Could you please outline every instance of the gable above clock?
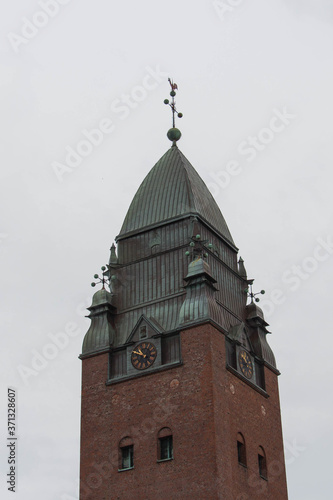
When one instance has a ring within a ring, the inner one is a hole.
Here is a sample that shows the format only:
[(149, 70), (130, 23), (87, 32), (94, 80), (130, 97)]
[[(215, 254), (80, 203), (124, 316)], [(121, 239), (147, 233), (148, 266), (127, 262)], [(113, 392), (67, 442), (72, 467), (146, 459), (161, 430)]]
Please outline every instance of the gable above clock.
[(152, 338), (153, 336), (162, 334), (164, 332), (163, 328), (159, 325), (157, 321), (152, 318), (148, 318), (144, 313), (139, 319), (136, 324), (129, 336), (126, 343), (137, 342), (145, 339)]

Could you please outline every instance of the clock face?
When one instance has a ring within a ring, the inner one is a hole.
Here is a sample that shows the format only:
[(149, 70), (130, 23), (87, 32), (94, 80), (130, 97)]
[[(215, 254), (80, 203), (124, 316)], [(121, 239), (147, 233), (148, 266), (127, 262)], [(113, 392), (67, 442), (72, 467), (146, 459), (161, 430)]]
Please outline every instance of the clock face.
[(132, 364), (135, 368), (139, 370), (143, 370), (150, 367), (154, 362), (157, 356), (157, 352), (156, 348), (153, 343), (147, 342), (142, 342), (135, 347), (132, 352), (131, 356), (131, 360)]
[(246, 378), (251, 379), (253, 375), (253, 366), (250, 355), (246, 352), (246, 351), (242, 350), (239, 353), (239, 358), (238, 356), (239, 364), (240, 368), (243, 374)]

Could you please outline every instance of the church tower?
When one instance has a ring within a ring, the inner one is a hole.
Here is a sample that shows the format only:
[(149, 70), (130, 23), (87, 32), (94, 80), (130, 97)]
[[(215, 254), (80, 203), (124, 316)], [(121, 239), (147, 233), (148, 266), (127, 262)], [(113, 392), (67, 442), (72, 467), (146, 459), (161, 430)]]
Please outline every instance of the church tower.
[(172, 101), (166, 100), (173, 112), (173, 127), (167, 134), (173, 145), (149, 172), (136, 193), (111, 251), (109, 266), (102, 268), (101, 289), (94, 294), (89, 313), (91, 325), (85, 336), (81, 353), (82, 369), (81, 461), (80, 500), (287, 500), (287, 494), (276, 363), (267, 339), (267, 323), (252, 291), (252, 285), (226, 223), (213, 197), (196, 171), (176, 145), (181, 134), (175, 127), (175, 96), (176, 85), (170, 82)]

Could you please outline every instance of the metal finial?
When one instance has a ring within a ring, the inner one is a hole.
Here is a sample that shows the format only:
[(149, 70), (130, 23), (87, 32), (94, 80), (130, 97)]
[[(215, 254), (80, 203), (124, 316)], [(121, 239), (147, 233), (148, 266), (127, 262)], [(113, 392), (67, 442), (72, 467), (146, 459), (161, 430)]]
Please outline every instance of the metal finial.
[(103, 271), (102, 278), (100, 278), (98, 274), (96, 274), (94, 275), (94, 279), (98, 281), (96, 282), (92, 282), (90, 286), (95, 287), (97, 284), (102, 283), (102, 288), (105, 289), (105, 284), (110, 284), (110, 281), (108, 277), (106, 272), (105, 274), (106, 268), (105, 266), (102, 266), (101, 269)]
[(176, 106), (175, 98), (176, 94), (176, 90), (178, 90), (178, 87), (176, 83), (175, 83), (169, 78), (168, 80), (170, 84), (171, 88), (170, 97), (171, 95), (171, 104), (168, 98), (164, 100), (165, 105), (169, 105), (172, 111), (172, 128), (168, 131), (167, 135), (170, 141), (171, 140), (174, 144), (180, 139), (181, 135), (181, 134), (180, 130), (175, 127), (175, 115), (179, 116), (178, 117), (178, 118), (182, 118), (183, 114), (177, 111)]
[[(185, 253), (186, 256), (191, 256), (192, 261), (202, 258), (203, 259), (207, 258), (208, 256), (205, 246), (208, 241), (209, 240), (203, 240), (202, 241), (200, 233), (191, 238), (191, 240), (189, 244), (190, 250), (187, 250)], [(211, 250), (213, 246), (210, 242), (207, 246)]]
[(109, 265), (116, 264), (118, 263), (118, 259), (117, 257), (115, 244), (113, 243), (110, 249), (110, 254)]
[(260, 301), (261, 300), (257, 297), (256, 296), (261, 294), (265, 294), (265, 290), (261, 290), (260, 292), (254, 293), (253, 292), (253, 288), (252, 288), (254, 280), (249, 280), (248, 283), (250, 288), (245, 290), (245, 291), (247, 294), (247, 296), (251, 298), (251, 303)]
[(238, 272), (241, 277), (245, 279), (247, 279), (247, 273), (244, 264), (244, 260), (240, 256), (238, 263)]

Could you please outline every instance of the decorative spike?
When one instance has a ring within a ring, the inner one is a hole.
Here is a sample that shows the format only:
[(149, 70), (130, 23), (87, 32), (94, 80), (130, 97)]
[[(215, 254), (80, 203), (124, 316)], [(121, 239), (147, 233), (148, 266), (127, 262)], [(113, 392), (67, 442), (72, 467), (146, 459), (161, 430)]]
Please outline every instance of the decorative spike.
[(117, 264), (118, 262), (118, 258), (116, 254), (116, 248), (114, 243), (113, 243), (110, 249), (110, 257), (109, 264)]
[(175, 98), (176, 94), (176, 90), (178, 90), (178, 86), (169, 78), (168, 80), (170, 84), (171, 88), (171, 90), (170, 95), (172, 99), (170, 104), (169, 99), (165, 99), (163, 104), (169, 105), (172, 111), (172, 128), (168, 130), (167, 136), (169, 140), (173, 142), (173, 146), (175, 146), (177, 141), (181, 138), (181, 134), (180, 130), (175, 127), (175, 116), (176, 114), (179, 118), (183, 118), (183, 114), (178, 112), (176, 108)]
[(238, 262), (238, 274), (245, 279), (247, 279), (247, 273), (244, 264), (244, 260), (240, 257), (239, 261)]

